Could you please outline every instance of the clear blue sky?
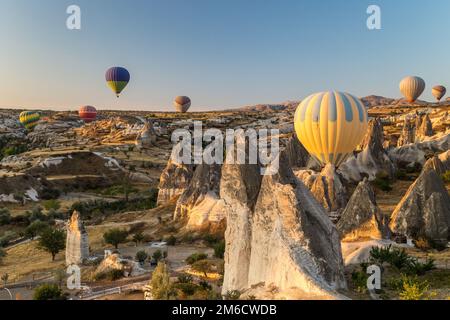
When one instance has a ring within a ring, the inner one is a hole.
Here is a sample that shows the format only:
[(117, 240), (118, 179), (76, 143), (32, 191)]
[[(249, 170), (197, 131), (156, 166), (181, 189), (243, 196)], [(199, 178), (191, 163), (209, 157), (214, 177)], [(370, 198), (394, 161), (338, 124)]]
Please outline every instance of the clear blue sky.
[[(75, 109), (80, 105), (90, 104), (99, 108), (122, 109), (171, 110), (171, 101), (178, 94), (192, 97), (194, 110), (227, 108), (260, 103), (271, 103), (300, 99), (313, 92), (332, 89), (345, 91), (361, 96), (373, 94), (399, 98), (398, 83), (405, 75), (419, 75), (427, 81), (427, 92), (420, 98), (431, 100), (430, 88), (436, 84), (450, 85), (450, 18), (450, 1), (446, 0), (327, 0), (73, 0), (0, 0), (0, 74), (0, 107)], [(124, 66), (130, 70), (132, 81), (118, 101), (105, 83), (103, 74), (107, 68), (114, 65)], [(369, 31), (366, 27), (366, 10), (369, 4), (378, 4), (382, 11), (382, 31)], [(82, 31), (69, 31), (66, 27), (66, 8), (71, 4), (80, 5), (82, 12)]]

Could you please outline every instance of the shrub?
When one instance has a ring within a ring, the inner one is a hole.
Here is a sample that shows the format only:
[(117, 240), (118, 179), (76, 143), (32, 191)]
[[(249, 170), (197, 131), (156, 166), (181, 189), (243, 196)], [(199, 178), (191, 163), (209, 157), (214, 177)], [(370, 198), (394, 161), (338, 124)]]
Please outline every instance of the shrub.
[(241, 292), (237, 290), (231, 290), (226, 293), (224, 297), (225, 300), (238, 300), (240, 298), (241, 294)]
[(198, 288), (198, 286), (192, 283), (177, 283), (173, 285), (173, 288), (176, 289), (180, 290), (185, 296), (190, 296), (194, 295)]
[(176, 237), (172, 235), (166, 240), (167, 245), (171, 246), (175, 246), (177, 241)]
[(137, 252), (135, 257), (136, 261), (137, 261), (141, 264), (142, 264), (147, 260), (148, 256), (148, 254), (144, 251), (142, 250)]
[(399, 293), (399, 298), (402, 300), (422, 300), (426, 298), (426, 293), (429, 289), (429, 285), (427, 281), (419, 281), (417, 276), (413, 278), (411, 277), (407, 277), (403, 275), (401, 281), (401, 289)]
[(52, 210), (52, 209), (56, 211), (60, 209), (61, 207), (60, 202), (54, 199), (50, 199), (52, 200), (47, 200), (43, 202), (43, 204), (44, 208), (48, 211)]
[(43, 284), (35, 289), (33, 296), (34, 301), (35, 300), (65, 300), (65, 296), (63, 294), (61, 289), (55, 284)]
[(11, 215), (8, 209), (5, 208), (1, 208), (0, 211), (0, 226), (9, 224), (11, 221)]
[(208, 258), (207, 254), (201, 253), (195, 253), (191, 255), (186, 259), (186, 263), (189, 263), (187, 264), (191, 265), (198, 261), (203, 260)]
[(378, 187), (381, 190), (387, 192), (392, 191), (392, 188), (390, 180), (387, 178), (381, 178), (377, 177), (373, 182), (377, 188)]
[(359, 269), (361, 270), (354, 270), (351, 275), (351, 278), (357, 292), (361, 293), (365, 293), (367, 290), (367, 282), (368, 276), (364, 269)]
[(408, 266), (411, 260), (411, 256), (410, 258), (404, 249), (402, 249), (394, 248), (391, 253), (389, 263), (394, 267), (400, 270), (403, 268)]
[(410, 274), (418, 275), (419, 276), (423, 275), (427, 272), (432, 270), (436, 268), (433, 259), (427, 259), (425, 263), (422, 263), (415, 259), (411, 259), (408, 264), (407, 267), (407, 272)]
[(44, 215), (43, 210), (41, 207), (34, 207), (31, 212), (29, 211), (26, 212), (26, 215), (30, 223), (31, 223), (37, 220), (44, 221), (48, 220), (46, 215)]
[(191, 283), (193, 282), (193, 278), (192, 276), (187, 274), (183, 274), (183, 275), (178, 276), (178, 282), (181, 283)]
[(450, 183), (450, 170), (447, 170), (443, 175), (442, 173), (442, 178), (445, 183)]
[(390, 245), (387, 247), (372, 247), (369, 254), (370, 254), (370, 261), (377, 264), (381, 266), (385, 263), (389, 262), (390, 260), (391, 248), (393, 247)]
[(13, 232), (7, 231), (4, 235), (0, 237), (0, 247), (5, 247), (13, 240), (18, 236)]
[(224, 258), (225, 248), (225, 241), (221, 240), (223, 241), (221, 241), (215, 245), (214, 246), (214, 256), (217, 258), (222, 259)]

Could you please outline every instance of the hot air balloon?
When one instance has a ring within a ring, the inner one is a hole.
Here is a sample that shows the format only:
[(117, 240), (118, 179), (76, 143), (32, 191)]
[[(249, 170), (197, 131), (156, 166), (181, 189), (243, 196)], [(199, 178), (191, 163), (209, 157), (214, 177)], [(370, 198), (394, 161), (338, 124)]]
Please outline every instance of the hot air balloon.
[(444, 87), (445, 86), (439, 85), (432, 88), (432, 93), (435, 98), (436, 98), (438, 102), (445, 96), (446, 92), (446, 88)]
[(130, 80), (130, 73), (125, 68), (119, 67), (113, 67), (109, 69), (108, 69), (105, 76), (108, 84), (113, 91), (119, 99), (120, 92), (121, 93), (122, 92), (129, 82)]
[(95, 121), (97, 115), (97, 111), (95, 107), (89, 106), (81, 106), (79, 110), (79, 115), (82, 120), (87, 123), (89, 123), (93, 121)]
[(295, 130), (298, 138), (313, 158), (315, 158), (321, 165), (332, 164), (338, 167), (354, 150), (363, 139), (366, 133), (368, 126), (368, 115), (365, 107), (359, 99), (347, 93), (339, 92), (321, 92), (309, 96), (298, 106), (294, 118)]
[(29, 131), (33, 130), (36, 126), (41, 118), (41, 114), (39, 112), (33, 111), (25, 111), (20, 114), (19, 119), (20, 123)]
[(400, 83), (400, 90), (403, 95), (407, 100), (408, 102), (412, 103), (416, 101), (420, 95), (424, 92), (425, 88), (425, 82), (422, 78), (415, 76), (411, 76), (404, 78)]
[(177, 112), (186, 113), (189, 109), (191, 105), (191, 101), (189, 97), (185, 96), (179, 96), (175, 98), (174, 103), (174, 107), (175, 107)]

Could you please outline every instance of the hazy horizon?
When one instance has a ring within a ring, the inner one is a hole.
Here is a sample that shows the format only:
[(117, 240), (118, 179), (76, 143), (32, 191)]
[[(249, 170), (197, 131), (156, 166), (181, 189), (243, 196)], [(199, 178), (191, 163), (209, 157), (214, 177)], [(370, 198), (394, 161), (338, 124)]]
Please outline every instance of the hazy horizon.
[[(172, 111), (172, 99), (178, 95), (188, 95), (192, 100), (192, 111), (211, 111), (237, 108), (250, 105), (277, 103), (300, 100), (314, 92), (330, 90), (346, 91), (360, 97), (373, 94), (393, 98), (400, 98), (398, 82), (407, 75), (419, 75), (427, 82), (427, 89), (419, 99), (433, 102), (431, 87), (438, 84), (449, 86), (448, 77), (443, 70), (450, 70), (450, 43), (442, 41), (450, 25), (447, 15), (450, 8), (450, 1), (419, 2), (404, 0), (393, 1), (381, 0), (375, 3), (381, 7), (382, 30), (371, 31), (366, 28), (367, 8), (373, 2), (364, 0), (334, 1), (290, 0), (261, 2), (256, 0), (219, 2), (206, 0), (186, 1), (136, 0), (132, 3), (115, 0), (109, 2), (80, 0), (76, 1), (56, 0), (29, 1), (24, 0), (0, 0), (0, 35), (3, 45), (0, 55), (0, 67), (4, 80), (0, 88), (0, 108), (75, 110), (81, 105), (92, 105), (101, 110)], [(131, 72), (131, 82), (118, 100), (105, 83), (104, 74), (107, 68), (118, 65), (126, 67)], [(77, 31), (66, 29), (67, 7), (73, 4), (79, 5), (82, 13), (82, 29)]]

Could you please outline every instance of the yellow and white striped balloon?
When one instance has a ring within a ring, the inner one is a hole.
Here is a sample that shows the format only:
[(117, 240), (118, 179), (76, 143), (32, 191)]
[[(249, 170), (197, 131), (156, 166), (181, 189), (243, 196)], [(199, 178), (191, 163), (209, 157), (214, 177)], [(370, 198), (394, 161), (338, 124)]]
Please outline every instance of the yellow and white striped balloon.
[(408, 102), (412, 103), (416, 101), (424, 91), (426, 86), (425, 82), (422, 78), (415, 76), (411, 76), (404, 78), (400, 83), (400, 90), (403, 95), (407, 100)]
[(368, 116), (366, 108), (360, 100), (351, 94), (340, 92), (320, 92), (312, 95), (306, 98), (298, 107), (296, 111), (294, 120), (295, 130), (300, 141), (311, 155), (320, 163), (323, 165), (331, 163), (337, 167), (347, 158), (362, 141), (366, 133), (368, 126)]

